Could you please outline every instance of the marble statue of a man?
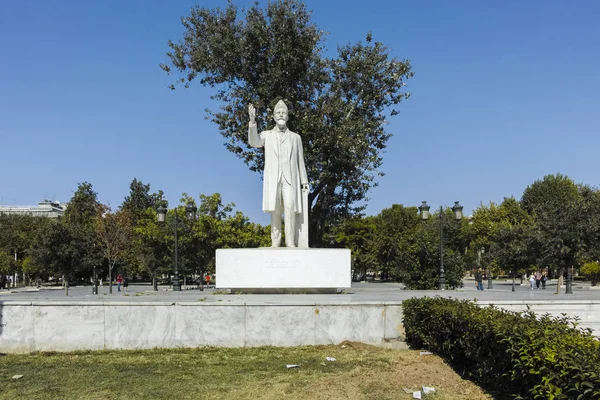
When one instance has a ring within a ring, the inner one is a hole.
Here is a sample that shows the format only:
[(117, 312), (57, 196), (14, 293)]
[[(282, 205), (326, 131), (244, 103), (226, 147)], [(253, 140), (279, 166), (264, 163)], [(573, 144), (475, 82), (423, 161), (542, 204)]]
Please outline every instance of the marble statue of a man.
[[(271, 231), (272, 247), (280, 247), (281, 241), (282, 213), (284, 214), (286, 247), (297, 247), (298, 239), (297, 226), (297, 216), (303, 216), (305, 222), (307, 221), (306, 208), (305, 204), (303, 208), (303, 196), (306, 203), (306, 196), (302, 195), (308, 191), (308, 180), (304, 162), (302, 142), (300, 136), (287, 128), (288, 114), (288, 109), (285, 103), (280, 100), (276, 105), (274, 111), (274, 118), (276, 125), (273, 129), (264, 131), (259, 134), (255, 120), (256, 110), (251, 103), (248, 110), (250, 119), (248, 135), (250, 147), (264, 147), (263, 201), (262, 206), (263, 211), (271, 213)], [(304, 246), (308, 247), (306, 231), (306, 242)]]

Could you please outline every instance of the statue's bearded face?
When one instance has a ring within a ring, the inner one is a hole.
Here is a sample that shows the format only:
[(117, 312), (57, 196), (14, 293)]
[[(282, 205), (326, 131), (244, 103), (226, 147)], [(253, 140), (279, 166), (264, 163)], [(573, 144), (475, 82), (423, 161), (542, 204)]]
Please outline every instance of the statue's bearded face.
[(288, 113), (286, 109), (282, 107), (279, 107), (274, 110), (274, 119), (278, 126), (285, 126), (286, 123), (288, 119)]

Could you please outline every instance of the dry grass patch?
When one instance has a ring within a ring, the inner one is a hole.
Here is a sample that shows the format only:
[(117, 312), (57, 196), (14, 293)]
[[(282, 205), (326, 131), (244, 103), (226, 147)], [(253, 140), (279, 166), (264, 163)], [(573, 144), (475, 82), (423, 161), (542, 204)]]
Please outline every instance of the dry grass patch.
[[(473, 400), (491, 398), (470, 381), (463, 380), (436, 355), (421, 356), (418, 351), (384, 349), (357, 343), (346, 342), (338, 346), (308, 346), (289, 348), (270, 347), (230, 349), (226, 348), (162, 349), (135, 351), (109, 351), (66, 353), (37, 353), (26, 355), (5, 355), (0, 357), (0, 399), (22, 398), (37, 399), (140, 399), (144, 398), (167, 399), (344, 399), (411, 399), (411, 395), (405, 393), (403, 388), (417, 389), (424, 385), (436, 387), (436, 394), (423, 397), (432, 399)], [(286, 369), (286, 364), (300, 364), (299, 368)], [(336, 357), (336, 362), (326, 362), (326, 357)], [(12, 380), (12, 375), (23, 375), (22, 379)]]

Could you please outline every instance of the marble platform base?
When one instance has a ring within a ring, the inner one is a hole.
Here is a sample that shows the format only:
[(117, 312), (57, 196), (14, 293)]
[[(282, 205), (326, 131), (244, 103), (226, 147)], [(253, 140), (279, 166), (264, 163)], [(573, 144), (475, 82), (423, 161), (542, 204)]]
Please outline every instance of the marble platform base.
[[(280, 346), (296, 346), (337, 344), (347, 340), (387, 347), (400, 347), (405, 345), (402, 302), (359, 302), (348, 300), (278, 304), (256, 302), (213, 302), (90, 302), (62, 302), (0, 301), (0, 353), (25, 353), (39, 351), (60, 351), (167, 348), (209, 346), (228, 347)], [(569, 315), (580, 317), (580, 327), (592, 329), (595, 336), (600, 336), (600, 301), (535, 301), (493, 301), (494, 305), (507, 310), (522, 310), (528, 307), (539, 315), (546, 312), (554, 316), (560, 316), (568, 309)], [(476, 303), (481, 306), (489, 305), (492, 301)]]
[(274, 248), (256, 248), (254, 249), (218, 249), (216, 253), (216, 289), (230, 289), (234, 292), (255, 293), (335, 293), (340, 289), (351, 288), (351, 261), (349, 249)]

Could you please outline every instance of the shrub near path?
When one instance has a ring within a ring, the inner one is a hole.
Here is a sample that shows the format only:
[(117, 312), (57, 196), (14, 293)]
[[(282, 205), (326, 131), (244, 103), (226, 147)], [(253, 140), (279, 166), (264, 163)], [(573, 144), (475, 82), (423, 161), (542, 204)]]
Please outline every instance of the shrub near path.
[[(433, 399), (474, 400), (491, 398), (471, 382), (462, 379), (435, 355), (420, 355), (419, 351), (385, 349), (352, 342), (346, 342), (340, 345), (281, 348), (270, 347), (229, 349), (225, 348), (206, 348), (165, 350), (80, 352), (76, 353), (36, 353), (28, 355), (5, 355), (0, 357), (0, 398), (56, 399), (60, 398), (77, 399), (246, 399), (409, 399), (413, 396), (404, 392), (403, 388), (419, 389), (422, 385), (435, 387), (436, 393), (423, 398)], [(299, 368), (286, 369), (286, 364), (300, 364)], [(23, 375), (22, 379), (12, 380), (13, 375)], [(325, 357), (333, 357), (337, 361), (329, 362)]]
[(577, 318), (569, 318), (565, 313), (560, 317), (552, 317), (548, 314), (538, 315), (530, 311), (518, 313), (491, 307), (482, 308), (471, 302), (436, 297), (432, 298), (411, 298), (403, 302), (404, 312), (404, 323), (408, 343), (419, 348), (426, 347), (443, 357), (457, 370), (492, 392), (496, 398), (521, 400), (534, 399), (566, 400), (600, 399), (600, 341), (593, 336), (590, 329), (578, 329)]

